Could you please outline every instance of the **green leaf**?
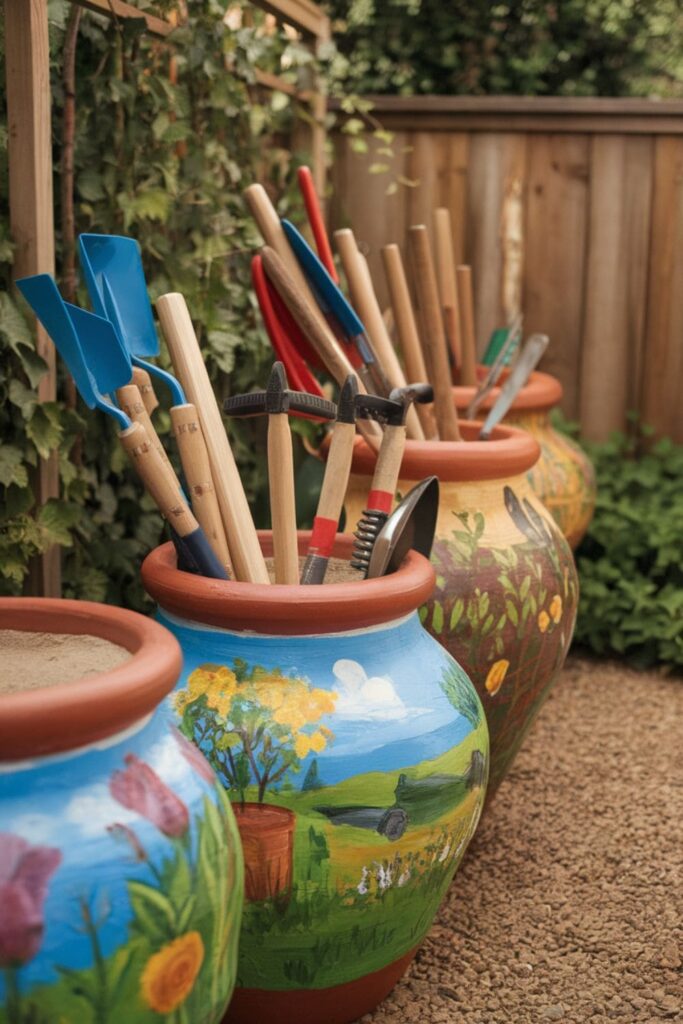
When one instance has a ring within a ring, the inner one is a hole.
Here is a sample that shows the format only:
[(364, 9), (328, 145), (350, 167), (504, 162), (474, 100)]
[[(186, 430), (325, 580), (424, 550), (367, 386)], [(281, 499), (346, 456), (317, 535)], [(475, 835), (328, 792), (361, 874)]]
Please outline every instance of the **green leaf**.
[(43, 532), (48, 543), (55, 543), (67, 547), (71, 546), (73, 539), (70, 531), (79, 521), (82, 515), (82, 511), (78, 506), (68, 504), (58, 499), (49, 499), (45, 505), (40, 509), (37, 520)]
[(146, 936), (152, 945), (163, 944), (176, 936), (176, 919), (172, 904), (168, 898), (156, 888), (141, 882), (132, 880), (127, 883), (128, 894), (131, 906), (135, 916), (136, 927), (140, 933)]
[(60, 408), (56, 402), (44, 402), (35, 406), (31, 418), (27, 421), (26, 430), (27, 435), (33, 442), (38, 452), (42, 458), (47, 458), (51, 452), (58, 447), (62, 439), (63, 432), (60, 420)]
[(23, 453), (21, 449), (11, 444), (1, 444), (0, 449), (0, 483), (7, 487), (11, 484), (15, 484), (22, 489), (28, 486), (28, 474), (25, 466)]
[(440, 635), (443, 629), (443, 609), (440, 602), (434, 600), (432, 616), (432, 628), (437, 635)]
[(451, 611), (449, 624), (449, 628), (451, 632), (456, 628), (462, 616), (465, 607), (464, 600), (460, 597), (458, 597), (455, 602)]

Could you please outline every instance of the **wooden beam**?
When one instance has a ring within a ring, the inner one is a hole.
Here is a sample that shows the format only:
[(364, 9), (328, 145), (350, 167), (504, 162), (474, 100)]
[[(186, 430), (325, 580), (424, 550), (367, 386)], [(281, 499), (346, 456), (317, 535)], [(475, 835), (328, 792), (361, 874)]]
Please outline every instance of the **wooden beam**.
[(146, 12), (142, 11), (133, 5), (122, 0), (70, 0), (71, 3), (76, 3), (82, 7), (110, 17), (133, 18), (143, 18), (146, 23), (146, 27), (149, 32), (162, 37), (170, 35), (175, 30), (175, 25), (169, 21)]
[[(16, 246), (13, 271), (15, 277), (54, 271), (53, 193), (52, 185), (51, 118), (47, 0), (5, 0), (6, 77), (9, 144), (8, 149), (10, 216), (10, 231)], [(27, 585), (30, 593), (48, 596), (61, 596), (60, 550), (54, 545), (33, 566)], [(37, 325), (37, 351), (47, 364), (48, 370), (38, 386), (39, 401), (53, 401), (56, 396), (55, 350), (45, 331)], [(39, 506), (60, 493), (56, 452), (50, 459), (40, 461), (34, 484), (35, 497)]]
[(273, 14), (279, 21), (284, 22), (303, 32), (318, 38), (323, 37), (329, 34), (329, 20), (320, 7), (309, 0), (252, 0), (253, 5), (266, 12)]

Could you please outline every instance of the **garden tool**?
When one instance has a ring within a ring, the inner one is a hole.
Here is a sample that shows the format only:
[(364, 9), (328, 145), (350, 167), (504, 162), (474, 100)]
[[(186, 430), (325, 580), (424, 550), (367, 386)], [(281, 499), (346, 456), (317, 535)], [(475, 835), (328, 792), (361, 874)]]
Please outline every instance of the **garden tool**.
[(531, 373), (540, 360), (549, 343), (548, 335), (538, 334), (533, 334), (525, 343), (521, 352), (507, 380), (501, 389), (500, 394), (488, 415), (478, 435), (481, 440), (488, 440), (494, 428), (505, 416), (521, 388), (525, 385)]
[(132, 369), (131, 383), (135, 385), (138, 389), (148, 414), (150, 417), (159, 404), (154, 390), (149, 373), (138, 366), (134, 366)]
[(500, 350), (496, 359), (489, 369), (485, 377), (481, 382), (467, 409), (467, 419), (474, 419), (479, 408), (496, 383), (506, 365), (512, 358), (519, 344), (522, 334), (522, 318), (519, 314), (513, 321), (507, 331), (504, 343)]
[(339, 278), (334, 261), (323, 217), (311, 172), (307, 166), (298, 167), (297, 175), (299, 187), (303, 198), (309, 223), (313, 234), (319, 258), (335, 284), (339, 284)]
[(465, 386), (476, 386), (476, 337), (474, 321), (474, 305), (471, 267), (464, 265), (459, 265), (456, 269), (457, 295), (460, 312), (461, 344), (461, 352), (462, 356), (459, 379), (461, 384)]
[(422, 322), (422, 339), (429, 382), (433, 385), (435, 402), (434, 409), (440, 440), (459, 441), (460, 435), (452, 390), (450, 369), (436, 279), (427, 229), (423, 224), (409, 228), (409, 238), (418, 303)]
[(258, 254), (252, 258), (251, 269), (252, 281), (263, 320), (273, 349), (279, 360), (284, 363), (288, 378), (296, 389), (323, 396), (322, 390), (318, 382), (309, 369), (300, 348), (293, 343), (291, 328), (289, 324), (285, 328), (285, 316), (292, 318), (278, 293), (267, 277), (263, 268), (262, 257)]
[[(423, 354), (400, 249), (397, 244), (393, 243), (383, 247), (382, 252), (385, 274), (389, 290), (393, 316), (409, 379), (414, 380), (428, 380)], [(417, 404), (416, 410), (427, 439), (438, 439), (433, 407), (425, 404)]]
[(433, 400), (433, 388), (427, 384), (414, 384), (392, 391), (389, 400), (374, 396), (358, 396), (356, 400), (356, 417), (370, 416), (382, 420), (385, 424), (384, 437), (379, 451), (365, 510), (354, 531), (355, 540), (351, 565), (366, 576), (373, 548), (379, 533), (387, 519), (392, 507), (406, 441), (406, 422), (408, 410), (413, 402), (429, 402)]
[(218, 500), (223, 525), (236, 578), (242, 581), (269, 584), (270, 580), (240, 477), (224, 427), (216, 398), (208, 374), (185, 300), (179, 293), (168, 293), (157, 300), (157, 310), (175, 370), (187, 394), (197, 411), (209, 458), (212, 479)]
[[(494, 364), (505, 345), (509, 336), (509, 327), (495, 328), (490, 337), (485, 351), (480, 361), (482, 365), (491, 367)], [(504, 363), (505, 366), (509, 365), (515, 352), (510, 352), (505, 356)]]
[(357, 377), (349, 375), (341, 388), (338, 400), (335, 425), (332, 431), (329, 452), (305, 563), (300, 578), (301, 585), (323, 584), (329, 559), (338, 527), (350, 473), (355, 436), (355, 406), (357, 395)]
[(439, 482), (437, 476), (430, 476), (415, 485), (388, 518), (377, 537), (370, 560), (367, 577), (372, 578), (389, 574), (398, 570), (409, 551), (413, 549), (430, 559), (436, 524), (439, 500)]
[(112, 392), (130, 380), (130, 363), (110, 321), (63, 301), (53, 278), (48, 273), (18, 280), (17, 285), (64, 359), (81, 396), (90, 409), (98, 408), (114, 418), (120, 428), (118, 436), (142, 480), (165, 519), (169, 522), (182, 566), (211, 578), (228, 579), (227, 573), (214, 554), (202, 529), (185, 502), (177, 478), (164, 462), (141, 424), (130, 419), (126, 413), (104, 397), (104, 393)]
[[(366, 328), (373, 345), (375, 353), (392, 388), (406, 386), (406, 380), (394, 349), (375, 294), (366, 264), (357, 246), (353, 233), (349, 228), (335, 231), (335, 239), (341, 258), (349, 288), (352, 302)], [(408, 436), (413, 439), (424, 440), (424, 434), (415, 410), (411, 408), (408, 415)]]
[(289, 390), (284, 364), (276, 362), (273, 367), (266, 390), (233, 396), (225, 400), (223, 408), (226, 415), (243, 417), (268, 414), (268, 470), (276, 583), (297, 584), (299, 579), (292, 441), (289, 419), (289, 412), (298, 411), (333, 419), (336, 413), (334, 404), (316, 396)]
[[(272, 248), (265, 246), (262, 251), (262, 259), (265, 272), (299, 326), (319, 354), (331, 376), (342, 386), (349, 374), (357, 376), (352, 365), (334, 338), (331, 341), (326, 332), (321, 329), (319, 319), (313, 314), (312, 307), (298, 289), (284, 263)], [(359, 424), (359, 428), (370, 445), (377, 450), (381, 437), (381, 431), (378, 424), (374, 423)], [(359, 379), (358, 384), (359, 392), (365, 393), (365, 388)]]
[(449, 209), (441, 207), (434, 210), (434, 230), (438, 287), (446, 334), (452, 357), (453, 367), (460, 368), (462, 361), (462, 347), (460, 333), (460, 318), (458, 306), (451, 219)]
[(378, 360), (362, 323), (355, 311), (304, 238), (290, 221), (282, 220), (283, 228), (310, 286), (319, 307), (337, 339), (344, 348), (351, 363), (357, 371), (369, 392), (387, 395), (392, 388)]

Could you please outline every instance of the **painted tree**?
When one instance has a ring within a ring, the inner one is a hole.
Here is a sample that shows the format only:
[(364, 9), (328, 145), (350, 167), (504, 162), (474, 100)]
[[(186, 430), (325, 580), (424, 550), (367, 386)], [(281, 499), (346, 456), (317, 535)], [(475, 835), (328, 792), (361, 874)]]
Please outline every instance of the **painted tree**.
[(313, 687), (306, 679), (285, 675), (278, 669), (268, 670), (260, 666), (249, 667), (242, 659), (235, 659), (232, 667), (210, 664), (201, 665), (189, 675), (185, 689), (175, 696), (176, 707), (182, 716), (181, 727), (186, 736), (194, 740), (227, 786), (237, 791), (243, 803), (248, 786), (256, 785), (258, 803), (263, 802), (267, 790), (277, 785), (290, 772), (299, 772), (302, 760), (310, 753), (320, 753), (334, 737), (330, 729), (320, 723), (323, 716), (333, 712), (337, 697), (335, 692)]
[(475, 729), (478, 725), (480, 720), (481, 706), (475, 690), (459, 667), (453, 663), (442, 671), (442, 678), (440, 685), (442, 690), (453, 706), (459, 713), (465, 716)]

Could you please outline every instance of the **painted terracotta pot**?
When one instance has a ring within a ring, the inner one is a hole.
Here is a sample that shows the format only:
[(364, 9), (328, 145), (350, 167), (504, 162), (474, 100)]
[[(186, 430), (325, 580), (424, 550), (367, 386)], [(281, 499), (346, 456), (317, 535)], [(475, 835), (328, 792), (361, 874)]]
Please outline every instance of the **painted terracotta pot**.
[[(545, 373), (533, 372), (528, 383), (519, 393), (505, 419), (505, 423), (526, 430), (538, 441), (541, 454), (537, 462), (529, 471), (529, 480), (534, 491), (551, 513), (573, 550), (577, 547), (589, 526), (593, 515), (596, 497), (596, 484), (593, 466), (585, 452), (571, 439), (554, 429), (550, 420), (550, 412), (559, 405), (562, 397), (562, 386), (556, 378)], [(458, 412), (463, 416), (476, 390), (471, 387), (457, 386), (453, 389)], [(495, 387), (482, 405), (478, 415), (483, 418), (499, 395), (500, 389)], [(477, 373), (483, 378), (488, 368), (480, 366)]]
[(232, 809), (206, 760), (171, 723), (167, 711), (158, 707), (177, 681), (182, 657), (176, 640), (158, 624), (134, 613), (87, 602), (40, 599), (0, 599), (1, 628), (25, 632), (27, 649), (37, 633), (86, 635), (103, 638), (131, 652), (118, 667), (55, 686), (0, 695), (0, 1018), (3, 1024), (115, 1021), (130, 1024), (220, 1022), (234, 986), (243, 891), (242, 855)]
[[(578, 581), (571, 551), (552, 518), (533, 492), (528, 475), (539, 456), (539, 445), (530, 435), (513, 428), (497, 427), (489, 442), (475, 441), (480, 425), (461, 421), (462, 442), (407, 442), (398, 491), (405, 494), (416, 482), (433, 473), (440, 479), (440, 503), (432, 559), (437, 575), (436, 589), (420, 611), (424, 624), (468, 673), (486, 710), (491, 742), (490, 796), (498, 787), (563, 665), (573, 632), (578, 594)], [(347, 529), (352, 531), (364, 507), (376, 458), (366, 444), (358, 438), (346, 503)]]
[[(246, 866), (246, 902), (240, 944), (238, 986), (226, 1020), (233, 1022), (277, 1021), (281, 1024), (337, 1024), (355, 1020), (383, 999), (406, 969), (426, 933), (477, 824), (484, 797), (488, 760), (488, 736), (480, 701), (463, 671), (421, 626), (417, 610), (434, 589), (434, 571), (426, 559), (412, 552), (398, 573), (383, 579), (305, 587), (208, 581), (177, 572), (172, 545), (165, 545), (147, 557), (142, 570), (145, 587), (160, 605), (159, 619), (176, 634), (184, 651), (184, 668), (174, 701), (185, 734), (193, 737), (222, 779), (234, 807), (243, 842)], [(351, 538), (339, 537), (334, 554), (349, 558)], [(264, 551), (271, 553), (270, 539), (263, 535)]]

